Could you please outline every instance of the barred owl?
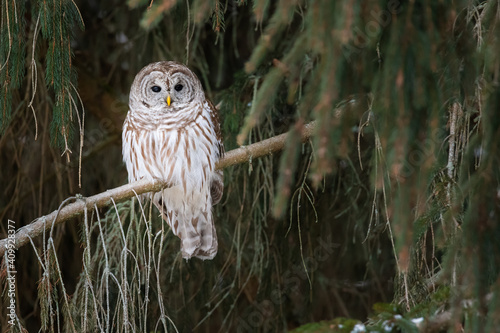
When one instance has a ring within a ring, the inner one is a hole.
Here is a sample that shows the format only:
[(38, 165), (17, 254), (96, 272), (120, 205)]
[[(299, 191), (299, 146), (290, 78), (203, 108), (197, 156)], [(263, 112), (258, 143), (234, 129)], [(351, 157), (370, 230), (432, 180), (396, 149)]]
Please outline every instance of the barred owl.
[(200, 82), (196, 75), (184, 65), (170, 60), (148, 64), (136, 76), (131, 87), (129, 102), (129, 110), (123, 126), (123, 159), (126, 165), (130, 182), (143, 178), (168, 181), (169, 187), (151, 195), (153, 202), (176, 236), (180, 237), (182, 257), (186, 259), (197, 257), (203, 259), (213, 259), (217, 252), (218, 243), (211, 207), (220, 201), (223, 191), (223, 172), (215, 170), (216, 161), (223, 156), (224, 152), (217, 112), (212, 103), (206, 98)]

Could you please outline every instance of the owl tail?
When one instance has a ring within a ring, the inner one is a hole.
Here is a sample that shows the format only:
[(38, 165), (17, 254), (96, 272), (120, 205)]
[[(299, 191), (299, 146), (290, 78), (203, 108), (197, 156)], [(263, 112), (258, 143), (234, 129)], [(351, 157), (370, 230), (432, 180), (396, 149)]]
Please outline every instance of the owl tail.
[[(200, 212), (198, 216), (192, 219), (192, 223), (187, 223), (194, 225), (196, 229), (197, 233), (200, 242), (198, 247), (194, 253), (194, 256), (203, 260), (210, 260), (214, 258), (217, 253), (218, 245), (217, 236), (214, 223), (213, 222), (211, 207), (209, 207), (207, 211)], [(181, 248), (184, 258), (189, 259), (184, 256), (184, 253), (188, 252), (183, 239), (182, 243)]]
[(153, 202), (162, 214), (162, 218), (170, 225), (174, 234), (180, 238), (181, 242), (181, 250), (183, 258), (187, 260), (196, 257), (203, 260), (213, 259), (217, 253), (218, 244), (216, 232), (212, 216), (211, 208), (194, 213), (188, 210), (182, 213), (169, 210), (163, 203), (160, 197), (155, 195)]

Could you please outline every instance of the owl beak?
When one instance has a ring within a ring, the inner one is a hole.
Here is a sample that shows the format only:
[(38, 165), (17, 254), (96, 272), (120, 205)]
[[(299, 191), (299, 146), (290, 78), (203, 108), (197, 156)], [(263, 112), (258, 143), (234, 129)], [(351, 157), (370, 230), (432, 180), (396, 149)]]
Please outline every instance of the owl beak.
[(171, 98), (169, 94), (167, 97), (167, 103), (169, 107), (171, 103)]

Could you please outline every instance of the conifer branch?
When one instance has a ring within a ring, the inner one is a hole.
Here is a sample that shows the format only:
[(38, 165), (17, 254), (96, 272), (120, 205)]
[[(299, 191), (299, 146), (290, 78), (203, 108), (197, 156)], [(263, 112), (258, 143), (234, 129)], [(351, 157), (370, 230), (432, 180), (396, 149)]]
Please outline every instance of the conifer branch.
[[(133, 197), (144, 193), (161, 191), (160, 190), (169, 186), (165, 183), (160, 181), (153, 182), (143, 179), (129, 184), (128, 184), (100, 193), (90, 197), (77, 197), (66, 199), (57, 210), (47, 215), (38, 218), (29, 224), (18, 229), (15, 236), (15, 248), (18, 249), (28, 243), (30, 239), (38, 237), (45, 231), (51, 229), (53, 225), (57, 225), (63, 223), (72, 218), (82, 215), (86, 209), (103, 208), (112, 204), (112, 199), (116, 202), (122, 202)], [(222, 169), (231, 166), (251, 161), (254, 158), (262, 157), (280, 151), (284, 148), (289, 133), (285, 133), (247, 146), (244, 146), (227, 152), (217, 165), (217, 169)], [(315, 127), (315, 121), (303, 126), (301, 135), (303, 141), (307, 141), (311, 136)], [(0, 239), (0, 257), (3, 256), (7, 248), (8, 238)], [(65, 202), (72, 199), (76, 200), (75, 201), (63, 207)]]
[(462, 323), (462, 319), (463, 313), (467, 309), (474, 309), (474, 306), (478, 305), (478, 303), (483, 303), (484, 306), (489, 306), (493, 298), (493, 293), (488, 293), (479, 301), (476, 299), (466, 299), (461, 301), (458, 308), (454, 308), (444, 311), (429, 318), (417, 326), (419, 332), (431, 333), (436, 332), (441, 332), (446, 331), (451, 328), (455, 327), (454, 325), (458, 323)]

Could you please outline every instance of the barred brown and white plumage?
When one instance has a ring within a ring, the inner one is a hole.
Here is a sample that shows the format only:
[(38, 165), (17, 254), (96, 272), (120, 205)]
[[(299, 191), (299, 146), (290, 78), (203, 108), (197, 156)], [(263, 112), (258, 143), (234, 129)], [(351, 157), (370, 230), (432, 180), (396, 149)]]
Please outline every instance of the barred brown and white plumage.
[(223, 172), (215, 169), (216, 162), (223, 156), (224, 151), (217, 112), (212, 103), (206, 98), (200, 82), (194, 73), (182, 64), (170, 60), (148, 64), (136, 76), (132, 85), (129, 100), (129, 109), (123, 128), (123, 159), (126, 165), (130, 182), (144, 178), (153, 180), (160, 179), (168, 182), (170, 187), (152, 195), (153, 202), (173, 231), (181, 240), (181, 250), (184, 258), (197, 257), (203, 259), (212, 259), (217, 253), (217, 237), (212, 214), (212, 206), (220, 201), (223, 191)]

